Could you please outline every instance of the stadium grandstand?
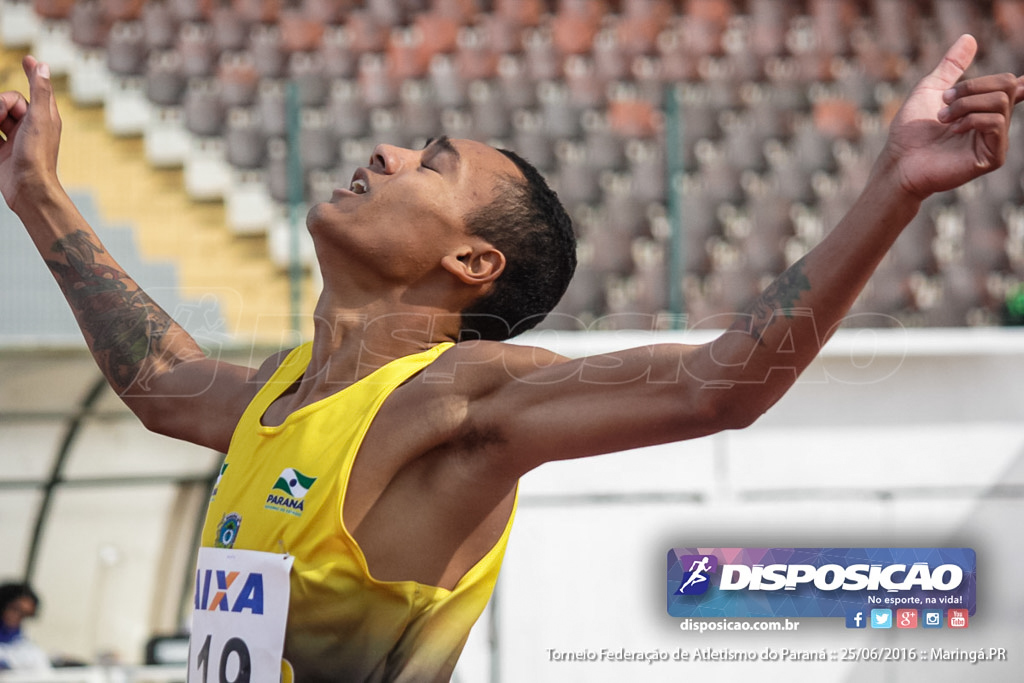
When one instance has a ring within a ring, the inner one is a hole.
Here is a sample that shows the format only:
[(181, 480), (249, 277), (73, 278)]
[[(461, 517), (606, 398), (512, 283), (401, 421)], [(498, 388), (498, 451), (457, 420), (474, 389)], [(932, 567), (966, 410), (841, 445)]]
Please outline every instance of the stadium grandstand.
[[(127, 271), (211, 353), (249, 365), (309, 337), (319, 283), (304, 219), (308, 208), (348, 183), (379, 141), (416, 149), (438, 133), (517, 151), (538, 166), (570, 210), (578, 237), (578, 273), (552, 316), (527, 338), (569, 356), (660, 340), (703, 340), (826, 234), (857, 198), (905, 95), (962, 32), (976, 35), (981, 51), (967, 75), (1024, 71), (1024, 0), (0, 0), (0, 90), (27, 89), (20, 59), (28, 53), (51, 65), (64, 123), (59, 173), (79, 209)], [(964, 187), (929, 198), (870, 281), (840, 330), (789, 395), (752, 427), (694, 441), (542, 468), (523, 479), (517, 524), (494, 599), (472, 634), (453, 680), (471, 682), (675, 680), (693, 676), (758, 676), (768, 680), (889, 681), (1019, 681), (1024, 650), (1024, 589), (1017, 572), (1024, 555), (1024, 318), (1024, 122), (1016, 118), (1005, 167)], [(49, 673), (0, 672), (0, 681), (183, 681), (198, 534), (223, 455), (148, 433), (104, 382), (61, 295), (16, 216), (0, 205), (0, 579), (29, 581), (41, 597), (41, 612), (25, 627), (55, 664)], [(840, 620), (809, 620), (794, 634), (687, 634), (665, 613), (663, 571), (666, 550), (688, 547), (974, 547), (978, 556), (978, 612), (965, 633), (847, 631)], [(552, 654), (595, 650), (922, 648), (1009, 648), (1009, 662), (924, 664), (905, 661), (609, 664), (567, 663)]]

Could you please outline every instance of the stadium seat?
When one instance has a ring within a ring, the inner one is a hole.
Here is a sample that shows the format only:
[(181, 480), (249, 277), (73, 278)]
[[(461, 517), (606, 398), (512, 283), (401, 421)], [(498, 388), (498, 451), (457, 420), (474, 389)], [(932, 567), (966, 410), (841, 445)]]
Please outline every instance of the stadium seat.
[(213, 38), (213, 31), (209, 24), (202, 22), (188, 22), (182, 24), (178, 32), (175, 48), (181, 56), (183, 71), (188, 78), (206, 78), (213, 74), (218, 55)]
[(431, 88), (428, 82), (424, 80), (410, 80), (402, 83), (399, 96), (400, 102), (398, 109), (402, 126), (412, 138), (426, 138), (436, 135), (441, 128), (440, 116), (441, 112), (435, 101)]
[(355, 78), (358, 60), (356, 51), (353, 47), (348, 27), (343, 25), (332, 25), (326, 27), (319, 49), (326, 75), (332, 80), (341, 79)]
[(341, 139), (359, 138), (369, 130), (369, 111), (361, 99), (358, 85), (354, 80), (336, 79), (331, 82), (328, 106), (336, 132)]
[[(1024, 11), (1016, 0), (993, 0), (989, 15), (965, 0), (910, 3), (897, 0), (811, 0), (797, 4), (776, 0), (515, 1), (427, 0), (411, 3), (335, 0), (233, 0), (99, 1), (3, 1), (2, 35), (31, 35), (31, 48), (69, 78), (71, 98), (79, 105), (103, 105), (107, 128), (117, 136), (144, 136), (146, 158), (156, 167), (185, 167), (187, 192), (199, 201), (224, 200), (233, 232), (272, 233), (287, 193), (288, 84), (297, 86), (304, 199), (322, 196), (366, 162), (373, 139), (415, 147), (438, 132), (510, 146), (546, 172), (581, 225), (581, 254), (587, 254), (583, 291), (567, 309), (590, 317), (636, 305), (645, 316), (662, 304), (668, 290), (652, 284), (663, 272), (671, 231), (670, 202), (682, 207), (686, 300), (702, 311), (722, 311), (814, 244), (848, 209), (886, 140), (887, 127), (907, 89), (956, 33), (970, 31), (986, 36), (978, 70), (1024, 71)], [(948, 265), (975, 269), (983, 282), (1024, 274), (1024, 156), (1011, 155), (1004, 168), (961, 192), (929, 203), (897, 241), (877, 281), (859, 302), (914, 324), (975, 324), (995, 299), (980, 295), (940, 316), (936, 301), (967, 301), (965, 274), (941, 275)], [(1024, 125), (1013, 125), (1013, 146), (1024, 143)], [(664, 171), (669, 158), (680, 166), (671, 182)], [(277, 218), (257, 219), (245, 204)]]
[(236, 106), (229, 109), (224, 137), (226, 159), (231, 166), (237, 169), (260, 169), (264, 164), (266, 156), (267, 137), (257, 108)]

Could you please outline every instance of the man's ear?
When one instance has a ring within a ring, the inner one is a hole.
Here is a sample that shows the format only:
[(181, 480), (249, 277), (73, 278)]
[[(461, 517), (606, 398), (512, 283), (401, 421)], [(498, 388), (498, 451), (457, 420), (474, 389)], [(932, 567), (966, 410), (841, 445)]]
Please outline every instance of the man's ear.
[(494, 281), (504, 270), (506, 261), (504, 255), (494, 247), (488, 244), (475, 246), (463, 245), (457, 250), (443, 257), (442, 262), (443, 267), (467, 285), (483, 285)]

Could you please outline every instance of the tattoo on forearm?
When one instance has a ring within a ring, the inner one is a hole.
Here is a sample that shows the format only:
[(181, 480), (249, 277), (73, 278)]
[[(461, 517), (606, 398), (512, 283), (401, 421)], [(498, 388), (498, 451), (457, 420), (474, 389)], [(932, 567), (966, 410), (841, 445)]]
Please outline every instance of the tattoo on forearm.
[(759, 344), (763, 344), (763, 337), (774, 316), (780, 311), (788, 318), (792, 318), (792, 311), (796, 306), (802, 294), (812, 289), (810, 282), (804, 271), (804, 262), (801, 260), (794, 264), (774, 281), (751, 305), (744, 316), (739, 316), (731, 329), (743, 331), (756, 340)]
[(82, 328), (90, 338), (90, 344), (97, 361), (115, 389), (121, 391), (127, 389), (136, 378), (145, 359), (161, 355), (163, 341), (172, 325), (172, 320), (147, 294), (133, 285), (125, 272), (96, 261), (96, 256), (105, 252), (96, 237), (84, 231), (79, 231), (57, 241), (51, 251), (63, 256), (67, 263), (56, 260), (46, 261), (64, 292)]

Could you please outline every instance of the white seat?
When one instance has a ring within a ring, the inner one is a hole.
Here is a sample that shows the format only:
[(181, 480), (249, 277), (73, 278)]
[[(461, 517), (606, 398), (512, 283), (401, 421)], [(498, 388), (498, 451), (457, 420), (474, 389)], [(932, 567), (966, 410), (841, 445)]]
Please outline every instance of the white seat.
[(231, 167), (227, 161), (225, 143), (221, 138), (200, 136), (192, 134), (190, 138), (189, 150), (184, 163), (184, 185), (188, 196), (198, 201), (207, 201), (222, 200), (230, 186), (231, 178)]
[(33, 44), (40, 29), (42, 21), (34, 11), (31, 2), (24, 0), (3, 0), (0, 4), (0, 43), (10, 48), (24, 48)]
[(33, 39), (32, 50), (33, 55), (40, 61), (48, 64), (53, 75), (67, 75), (72, 67), (76, 55), (73, 42), (71, 38), (71, 27), (69, 21), (65, 19), (43, 19)]
[(233, 233), (241, 235), (259, 235), (268, 233), (272, 224), (276, 209), (276, 204), (270, 195), (264, 171), (260, 169), (232, 169), (231, 180), (224, 196), (226, 221)]
[(104, 104), (110, 85), (110, 78), (106, 63), (106, 53), (101, 49), (75, 46), (76, 57), (70, 67), (68, 76), (69, 84), (69, 95), (76, 104), (83, 106), (91, 106)]
[(109, 87), (106, 92), (104, 111), (107, 130), (116, 136), (126, 137), (141, 136), (149, 120), (151, 107), (146, 95), (144, 78), (133, 76), (116, 76), (111, 79)]
[(144, 141), (144, 153), (149, 164), (158, 168), (177, 168), (183, 165), (189, 149), (190, 138), (184, 124), (184, 115), (180, 106), (166, 106), (152, 105), (149, 110), (149, 115), (143, 131)]

